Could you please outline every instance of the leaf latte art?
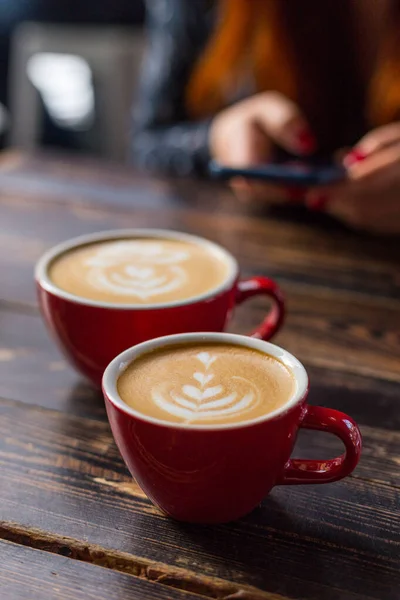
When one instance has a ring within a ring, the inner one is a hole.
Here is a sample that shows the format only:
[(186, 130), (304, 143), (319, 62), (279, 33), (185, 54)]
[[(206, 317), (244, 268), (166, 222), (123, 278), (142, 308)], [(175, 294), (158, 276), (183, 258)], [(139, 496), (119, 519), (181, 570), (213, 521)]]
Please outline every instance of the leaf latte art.
[(49, 274), (53, 282), (62, 289), (77, 296), (114, 304), (161, 304), (191, 298), (213, 289), (226, 280), (229, 270), (228, 263), (218, 254), (199, 244), (191, 243), (177, 239), (150, 238), (109, 240), (76, 247), (57, 258), (51, 266)]
[(294, 391), (294, 378), (289, 370), (277, 359), (250, 348), (220, 343), (199, 343), (191, 345), (179, 345), (162, 348), (144, 355), (133, 361), (120, 375), (117, 385), (119, 394), (124, 402), (139, 412), (160, 420), (191, 425), (212, 425), (249, 421), (268, 414), (286, 403)]
[(213, 364), (218, 358), (206, 352), (201, 352), (196, 355), (201, 370), (193, 373), (193, 382), (186, 384), (177, 389), (172, 388), (167, 384), (162, 384), (152, 392), (152, 399), (161, 409), (179, 418), (189, 421), (195, 421), (199, 419), (213, 419), (231, 415), (239, 416), (255, 406), (259, 401), (259, 393), (252, 382), (240, 376), (232, 376), (232, 382), (236, 389), (229, 394), (222, 383), (218, 383), (218, 376), (212, 369)]

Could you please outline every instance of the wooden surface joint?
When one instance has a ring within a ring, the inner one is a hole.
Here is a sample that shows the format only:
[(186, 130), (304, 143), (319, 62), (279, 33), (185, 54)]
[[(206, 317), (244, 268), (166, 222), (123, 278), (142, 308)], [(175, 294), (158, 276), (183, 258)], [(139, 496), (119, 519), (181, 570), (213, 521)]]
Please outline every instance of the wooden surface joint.
[(99, 545), (78, 540), (77, 539), (45, 532), (37, 528), (27, 528), (19, 524), (0, 521), (0, 539), (39, 550), (63, 556), (69, 558), (116, 571), (172, 588), (176, 590), (189, 592), (208, 599), (225, 600), (288, 600), (282, 596), (262, 591), (249, 586), (243, 586), (220, 579), (200, 576), (189, 570), (158, 563), (117, 550), (107, 549)]

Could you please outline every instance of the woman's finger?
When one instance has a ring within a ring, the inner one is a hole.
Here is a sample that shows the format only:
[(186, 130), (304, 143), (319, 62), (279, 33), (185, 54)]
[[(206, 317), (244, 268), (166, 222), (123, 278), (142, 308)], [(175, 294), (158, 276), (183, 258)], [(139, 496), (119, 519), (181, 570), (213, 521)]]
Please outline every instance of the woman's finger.
[(373, 184), (374, 182), (386, 177), (386, 172), (393, 167), (400, 171), (400, 140), (395, 144), (384, 148), (367, 157), (363, 160), (352, 164), (348, 169), (348, 175), (350, 179), (356, 182), (361, 182)]
[(344, 222), (354, 229), (376, 233), (395, 233), (399, 231), (400, 213), (400, 205), (398, 193), (400, 186), (400, 170), (398, 164), (390, 163), (383, 170), (376, 172), (373, 178), (366, 180), (349, 180), (335, 186), (328, 186), (312, 190), (307, 194), (306, 203), (308, 207), (315, 209), (322, 201), (324, 211)]
[(351, 193), (350, 183), (346, 181), (346, 182), (330, 185), (314, 187), (308, 191), (305, 197), (305, 204), (310, 210), (317, 211), (326, 211), (329, 207), (337, 198), (341, 198), (347, 194)]
[(283, 148), (293, 153), (300, 155), (305, 155), (312, 154), (316, 148), (316, 141), (305, 119), (297, 105), (281, 94), (277, 92), (269, 92), (259, 96), (257, 109), (255, 113), (257, 121), (271, 139), (277, 144)]
[(249, 109), (244, 106), (244, 102), (223, 111), (214, 118), (210, 130), (209, 141), (210, 153), (213, 158), (224, 165), (232, 167), (245, 167), (252, 165), (259, 164), (268, 160), (272, 150), (273, 144), (264, 131), (248, 113)]
[(366, 157), (400, 142), (400, 122), (396, 122), (375, 129), (366, 134), (356, 145), (351, 152), (347, 154), (344, 161), (346, 166), (350, 167), (350, 166), (361, 161)]

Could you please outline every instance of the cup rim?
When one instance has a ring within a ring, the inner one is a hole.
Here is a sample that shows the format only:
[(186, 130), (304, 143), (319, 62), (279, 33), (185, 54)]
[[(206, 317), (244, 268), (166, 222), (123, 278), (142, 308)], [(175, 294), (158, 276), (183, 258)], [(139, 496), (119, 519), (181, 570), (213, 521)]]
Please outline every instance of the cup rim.
[[(286, 413), (303, 401), (307, 394), (309, 382), (306, 370), (300, 361), (286, 350), (274, 344), (259, 339), (237, 334), (223, 333), (199, 332), (195, 333), (177, 334), (157, 338), (141, 343), (126, 350), (113, 359), (104, 372), (102, 382), (103, 393), (113, 406), (121, 410), (126, 416), (130, 416), (147, 423), (173, 429), (192, 431), (210, 431), (214, 432), (242, 428), (255, 425), (272, 420)], [(119, 395), (117, 387), (117, 381), (119, 376), (131, 362), (140, 356), (158, 348), (197, 342), (220, 342), (255, 349), (280, 361), (288, 368), (295, 378), (296, 386), (294, 391), (289, 399), (284, 405), (272, 412), (257, 418), (230, 424), (190, 424), (170, 422), (146, 415), (134, 409), (126, 404)]]
[[(159, 310), (193, 304), (211, 299), (232, 288), (239, 275), (238, 263), (232, 254), (218, 244), (202, 237), (172, 230), (147, 228), (132, 228), (111, 230), (83, 235), (70, 239), (54, 246), (44, 253), (36, 264), (34, 273), (36, 282), (46, 291), (65, 300), (81, 305), (116, 310)], [(156, 238), (164, 238), (182, 241), (202, 246), (214, 254), (225, 260), (228, 266), (228, 274), (222, 283), (206, 292), (187, 299), (161, 303), (141, 304), (132, 302), (115, 304), (111, 302), (107, 302), (85, 298), (76, 295), (63, 290), (54, 284), (49, 277), (48, 270), (50, 263), (66, 252), (75, 248), (98, 242), (131, 238), (141, 238), (149, 237)]]

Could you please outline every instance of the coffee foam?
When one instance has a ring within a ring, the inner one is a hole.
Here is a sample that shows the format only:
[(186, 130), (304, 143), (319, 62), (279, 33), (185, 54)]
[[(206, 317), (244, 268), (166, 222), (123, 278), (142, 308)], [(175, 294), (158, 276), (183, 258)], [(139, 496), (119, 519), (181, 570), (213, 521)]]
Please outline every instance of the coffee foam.
[(76, 296), (98, 301), (117, 304), (156, 304), (188, 299), (209, 291), (223, 283), (229, 273), (228, 262), (202, 245), (179, 240), (151, 238), (137, 238), (139, 239), (111, 240), (78, 247), (67, 252), (54, 260), (49, 269), (50, 278), (59, 288)]
[(127, 405), (144, 414), (165, 421), (190, 424), (216, 424), (233, 423), (252, 420), (268, 414), (281, 407), (289, 400), (295, 389), (295, 379), (285, 365), (275, 358), (252, 349), (226, 344), (198, 344), (187, 346), (175, 346), (151, 352), (140, 357), (131, 363), (118, 379), (117, 386), (120, 397)]

